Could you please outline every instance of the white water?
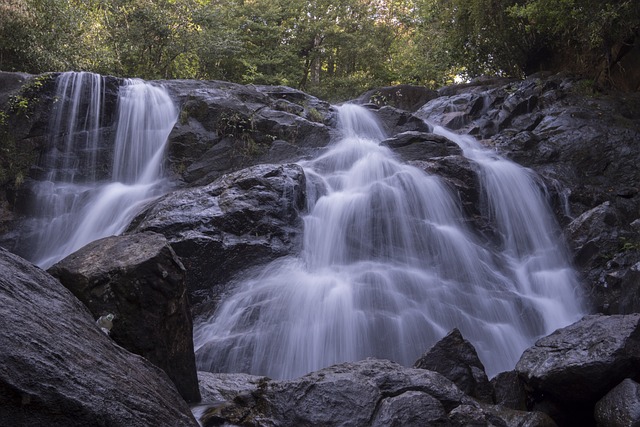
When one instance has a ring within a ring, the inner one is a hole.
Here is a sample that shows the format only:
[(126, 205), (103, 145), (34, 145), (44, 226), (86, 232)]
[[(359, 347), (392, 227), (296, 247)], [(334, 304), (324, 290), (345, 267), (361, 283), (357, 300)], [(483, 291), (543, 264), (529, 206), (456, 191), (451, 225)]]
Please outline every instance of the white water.
[[(397, 161), (390, 150), (378, 144), (385, 136), (369, 112), (359, 107), (347, 105), (340, 108), (342, 139), (318, 158), (303, 165), (308, 179), (309, 213), (305, 218), (304, 245), (301, 255), (274, 261), (255, 277), (238, 284), (232, 295), (228, 295), (212, 318), (195, 326), (194, 337), (198, 367), (202, 370), (251, 373), (289, 379), (334, 363), (376, 356), (408, 365), (455, 326), (475, 345), (489, 375), (513, 368), (523, 350), (544, 334), (578, 319), (582, 310), (576, 291), (576, 280), (558, 240), (553, 235), (557, 230), (540, 192), (529, 173), (511, 163), (488, 156), (479, 148), (465, 147), (465, 153), (483, 166), (484, 186), (491, 215), (504, 239), (503, 249), (495, 253), (484, 247), (464, 225), (460, 204), (437, 178)], [(446, 134), (461, 144), (468, 142)]]
[(58, 80), (58, 104), (51, 127), (53, 146), (56, 138), (64, 138), (63, 151), (53, 149), (44, 164), (49, 171), (47, 179), (36, 186), (36, 233), (29, 238), (32, 250), (29, 257), (37, 265), (46, 268), (94, 240), (123, 232), (142, 204), (163, 193), (162, 166), (164, 149), (169, 134), (177, 118), (177, 110), (165, 89), (137, 80), (129, 80), (119, 90), (117, 124), (111, 180), (96, 181), (97, 157), (101, 148), (99, 128), (101, 118), (102, 90), (102, 76), (88, 73), (63, 73)]

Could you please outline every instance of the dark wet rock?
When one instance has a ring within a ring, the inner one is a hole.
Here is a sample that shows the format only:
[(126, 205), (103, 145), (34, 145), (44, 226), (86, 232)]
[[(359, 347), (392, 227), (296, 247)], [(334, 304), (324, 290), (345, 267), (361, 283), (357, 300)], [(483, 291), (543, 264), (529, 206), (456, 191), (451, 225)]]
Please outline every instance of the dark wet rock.
[[(169, 138), (169, 160), (172, 170), (189, 184), (194, 185), (207, 184), (224, 174), (257, 164), (276, 161), (289, 162), (305, 158), (330, 141), (330, 124), (335, 121), (335, 114), (329, 104), (295, 89), (279, 86), (245, 86), (232, 83), (215, 81), (168, 81), (163, 82), (181, 107), (179, 119)], [(282, 150), (282, 146), (273, 151), (275, 141), (283, 141), (288, 144), (288, 150)]]
[(597, 402), (595, 409), (595, 417), (597, 426), (606, 427), (621, 427), (636, 426), (640, 425), (640, 384), (630, 379), (625, 379)]
[(404, 161), (419, 160), (427, 160), (436, 157), (443, 157), (451, 155), (461, 155), (462, 151), (457, 144), (442, 136), (430, 133), (412, 131), (408, 131), (397, 134), (392, 137), (381, 142), (381, 145), (387, 146), (399, 155)]
[(640, 312), (640, 245), (637, 232), (625, 230), (623, 221), (620, 217), (620, 212), (608, 201), (582, 214), (568, 225), (567, 232), (574, 250), (576, 264), (581, 267), (591, 269), (589, 277), (594, 283), (592, 294), (594, 304), (599, 312), (607, 314), (619, 314)]
[(14, 73), (0, 72), (0, 240), (0, 245), (13, 251), (17, 249), (17, 245), (20, 216), (27, 209), (26, 199), (29, 193), (27, 187), (30, 172), (36, 164), (41, 150), (47, 140), (46, 130), (54, 97), (54, 76), (45, 75), (40, 77), (22, 73)]
[(474, 347), (469, 341), (465, 340), (458, 329), (453, 329), (415, 362), (414, 368), (431, 370), (439, 373), (455, 383), (465, 394), (487, 403), (493, 403), (493, 391), (485, 372), (484, 366), (480, 360)]
[(381, 108), (372, 110), (377, 118), (381, 123), (383, 128), (388, 135), (395, 135), (403, 132), (412, 131), (430, 133), (433, 129), (420, 118), (408, 112), (388, 106), (385, 106)]
[(620, 224), (616, 211), (611, 205), (609, 200), (584, 213), (570, 223), (567, 228), (568, 233), (575, 251), (575, 259), (578, 265), (584, 266), (596, 261), (594, 258), (600, 257), (617, 249), (617, 245), (612, 246), (610, 233), (616, 233), (616, 226)]
[(186, 401), (195, 402), (200, 400), (193, 347), (192, 320), (186, 289), (184, 268), (164, 237), (159, 234), (148, 232), (133, 235), (109, 237), (92, 242), (53, 266), (48, 271), (88, 307), (95, 319), (113, 316), (110, 337), (124, 348), (145, 358), (166, 372)]
[(219, 425), (226, 423), (251, 426), (373, 426), (408, 426), (415, 425), (470, 426), (555, 426), (553, 422), (543, 414), (514, 411), (504, 407), (482, 404), (467, 396), (450, 381), (438, 373), (428, 370), (407, 368), (385, 360), (367, 359), (359, 362), (335, 365), (292, 380), (272, 380), (262, 377), (208, 374), (209, 378), (201, 377), (201, 385), (208, 382), (217, 395), (227, 400), (216, 402), (204, 411), (200, 419), (205, 427)]
[(177, 190), (155, 201), (132, 222), (129, 232), (153, 231), (162, 234), (167, 238), (187, 269), (187, 283), (192, 303), (201, 302), (215, 295), (221, 289), (212, 289), (227, 283), (234, 275), (254, 266), (288, 254), (298, 247), (302, 223), (299, 213), (305, 208), (305, 177), (300, 165), (259, 165), (226, 175), (206, 186)]
[(232, 401), (238, 396), (255, 393), (264, 382), (270, 380), (266, 377), (240, 373), (215, 373), (199, 371), (198, 374), (199, 385), (203, 403), (221, 401)]
[(99, 329), (89, 311), (53, 277), (22, 259), (0, 248), (0, 364), (0, 426), (78, 426), (101, 425), (124, 426), (197, 426), (188, 407), (164, 372), (142, 358), (129, 352), (118, 345)]
[(496, 405), (500, 405), (511, 409), (523, 411), (527, 409), (527, 393), (523, 382), (515, 371), (509, 371), (500, 373), (491, 379), (490, 383), (494, 391), (494, 401)]
[(601, 315), (589, 315), (574, 324), (556, 331), (550, 335), (541, 339), (532, 347), (526, 350), (516, 366), (516, 370), (529, 388), (557, 402), (572, 404), (592, 405), (612, 388), (626, 378), (637, 379), (640, 375), (640, 314), (607, 316)]
[(491, 419), (492, 425), (498, 426), (502, 421), (506, 427), (516, 426), (521, 427), (556, 427), (557, 425), (555, 421), (545, 413), (536, 411), (531, 412), (510, 410), (497, 405), (488, 409), (493, 416)]
[(245, 420), (253, 420), (251, 425), (264, 426), (270, 425), (289, 426), (314, 425), (336, 426), (345, 425), (361, 426), (376, 425), (392, 425), (392, 413), (400, 409), (408, 411), (401, 414), (403, 420), (415, 420), (421, 425), (452, 425), (448, 419), (448, 414), (462, 404), (478, 406), (473, 400), (467, 397), (451, 382), (439, 374), (430, 371), (404, 368), (392, 362), (373, 359), (368, 359), (359, 362), (342, 364), (329, 367), (294, 380), (264, 382), (257, 392), (237, 398), (217, 414), (228, 422), (235, 423), (239, 421), (233, 417), (240, 415)]

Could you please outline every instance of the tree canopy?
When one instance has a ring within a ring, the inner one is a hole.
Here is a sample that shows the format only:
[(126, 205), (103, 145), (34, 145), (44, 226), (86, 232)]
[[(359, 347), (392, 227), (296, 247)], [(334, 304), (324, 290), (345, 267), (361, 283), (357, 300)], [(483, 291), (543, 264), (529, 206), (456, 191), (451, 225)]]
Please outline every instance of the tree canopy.
[(0, 6), (0, 70), (36, 73), (50, 71), (79, 70), (150, 79), (179, 78), (218, 79), (244, 83), (289, 85), (331, 100), (348, 98), (376, 86), (406, 83), (434, 87), (449, 83), (457, 76), (471, 78), (480, 75), (522, 76), (542, 69), (580, 72), (594, 79), (601, 78), (640, 37), (640, 2), (635, 0), (203, 0), (4, 0)]

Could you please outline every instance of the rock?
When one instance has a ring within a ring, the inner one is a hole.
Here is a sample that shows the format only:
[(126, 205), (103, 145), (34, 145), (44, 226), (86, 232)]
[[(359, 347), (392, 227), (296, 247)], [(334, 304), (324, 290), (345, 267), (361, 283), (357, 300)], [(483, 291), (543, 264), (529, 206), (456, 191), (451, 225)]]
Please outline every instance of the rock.
[(420, 118), (408, 112), (388, 106), (385, 106), (381, 108), (372, 110), (377, 118), (381, 123), (384, 130), (390, 135), (395, 135), (404, 132), (413, 131), (429, 133), (432, 131), (431, 127)]
[(238, 415), (248, 425), (274, 425), (287, 426), (316, 425), (333, 426), (348, 425), (352, 426), (385, 425), (396, 410), (408, 410), (401, 415), (403, 420), (419, 420), (422, 425), (447, 424), (447, 414), (461, 404), (478, 405), (473, 400), (467, 397), (448, 380), (435, 372), (405, 368), (389, 361), (368, 359), (363, 361), (332, 366), (294, 380), (278, 381), (266, 381), (256, 393), (241, 399), (237, 399), (219, 412), (229, 424), (239, 423)]
[(592, 271), (589, 276), (593, 282), (593, 302), (599, 312), (607, 314), (626, 314), (640, 311), (640, 272), (636, 266), (640, 261), (640, 242), (637, 242), (637, 233), (630, 230), (625, 232), (619, 212), (609, 200), (585, 212), (568, 225), (567, 232), (572, 242), (575, 253), (575, 261), (577, 265)]
[(511, 409), (523, 411), (527, 410), (527, 395), (524, 384), (515, 371), (501, 372), (489, 381), (494, 391), (494, 401), (496, 405), (500, 405)]
[(528, 387), (558, 402), (570, 404), (592, 405), (618, 383), (626, 378), (638, 378), (640, 374), (640, 314), (607, 316), (599, 315), (588, 315), (574, 324), (556, 331), (550, 335), (541, 339), (532, 347), (526, 350), (516, 366), (516, 370)]
[(392, 137), (381, 142), (381, 145), (387, 146), (400, 155), (404, 161), (419, 160), (428, 160), (434, 157), (443, 157), (451, 155), (461, 155), (462, 151), (457, 144), (440, 135), (414, 131), (408, 131), (397, 134)]
[[(335, 113), (328, 103), (297, 90), (281, 86), (265, 86), (243, 85), (217, 81), (162, 81), (181, 107), (179, 119), (169, 138), (168, 152), (171, 169), (189, 185), (206, 185), (222, 175), (253, 165), (272, 161), (291, 162), (308, 156), (320, 147), (324, 147), (330, 140), (330, 124), (335, 121)], [(272, 149), (275, 141), (283, 141), (289, 145), (289, 151), (277, 150), (275, 157)]]
[(55, 279), (38, 268), (0, 248), (0, 364), (0, 426), (78, 426), (99, 425), (122, 426), (197, 426), (188, 407), (165, 374), (149, 362), (117, 345), (99, 329), (89, 311), (66, 289)]
[(601, 399), (597, 403), (595, 409), (595, 417), (597, 426), (610, 427), (636, 426), (640, 425), (640, 384), (632, 380), (627, 378), (614, 388)]
[(544, 413), (535, 411), (531, 412), (508, 410), (498, 405), (497, 405), (489, 409), (485, 408), (485, 411), (490, 411), (495, 416), (492, 420), (495, 424), (493, 425), (500, 425), (495, 423), (496, 419), (500, 420), (508, 427), (514, 426), (523, 427), (557, 427), (557, 425), (551, 417)]
[(262, 384), (270, 379), (266, 377), (240, 373), (215, 373), (199, 371), (198, 376), (200, 390), (202, 397), (202, 402), (231, 401), (241, 395), (255, 393)]
[(465, 394), (487, 403), (493, 403), (493, 391), (486, 374), (482, 363), (479, 359), (476, 350), (470, 342), (464, 339), (457, 327), (439, 341), (415, 362), (414, 368), (431, 370), (439, 373), (455, 383)]
[(298, 236), (301, 231), (302, 221), (299, 214), (305, 207), (305, 176), (300, 165), (257, 165), (222, 177), (207, 186), (177, 190), (151, 203), (148, 208), (133, 220), (128, 232), (154, 231), (162, 234), (167, 238), (187, 269), (186, 279), (192, 305), (211, 298), (221, 289), (212, 289), (227, 283), (234, 275), (254, 266), (288, 254), (299, 247)]
[[(275, 426), (377, 426), (496, 426), (556, 426), (545, 414), (510, 410), (500, 406), (481, 404), (464, 394), (450, 381), (438, 373), (429, 370), (406, 368), (389, 361), (370, 358), (359, 362), (338, 364), (306, 375), (297, 379), (275, 381), (264, 377), (240, 376), (233, 374), (201, 374), (201, 385), (205, 384), (215, 391), (215, 397), (227, 399), (202, 409), (200, 420), (204, 427), (224, 425)], [(208, 394), (203, 387), (203, 395)]]
[[(391, 396), (383, 400), (380, 404), (373, 420), (370, 426), (390, 426), (395, 425), (399, 426), (440, 425), (445, 425), (449, 422), (446, 411), (438, 400), (430, 395), (419, 391), (408, 391), (396, 396)], [(422, 409), (416, 412), (416, 408)]]
[(164, 237), (157, 233), (148, 232), (133, 235), (108, 237), (92, 242), (47, 270), (89, 308), (95, 318), (105, 319), (108, 315), (112, 316), (110, 335), (116, 342), (128, 350), (144, 357), (155, 365), (164, 370), (187, 402), (196, 402), (200, 400), (193, 347), (193, 327), (184, 276), (184, 268)]
[(509, 427), (513, 426), (524, 427), (557, 427), (557, 424), (547, 415), (541, 412), (534, 412), (516, 411), (497, 405), (460, 405), (449, 413), (451, 425), (456, 426), (476, 426)]

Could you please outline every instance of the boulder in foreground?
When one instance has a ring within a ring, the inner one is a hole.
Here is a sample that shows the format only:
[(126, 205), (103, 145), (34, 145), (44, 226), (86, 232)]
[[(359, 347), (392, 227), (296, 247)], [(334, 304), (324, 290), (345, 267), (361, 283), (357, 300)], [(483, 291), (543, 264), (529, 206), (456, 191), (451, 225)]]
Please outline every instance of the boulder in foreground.
[(626, 378), (637, 379), (640, 374), (640, 313), (631, 315), (590, 315), (575, 323), (539, 340), (534, 346), (526, 350), (515, 367), (517, 372), (531, 388), (551, 397), (555, 401), (573, 404), (593, 404), (616, 385)]
[(196, 402), (200, 401), (193, 346), (193, 331), (191, 313), (186, 289), (184, 268), (163, 235), (147, 232), (130, 235), (108, 237), (92, 242), (50, 268), (49, 272), (87, 306), (95, 318), (114, 316), (110, 336), (120, 345), (128, 350), (145, 358), (166, 372), (187, 402)]
[(197, 426), (187, 405), (163, 372), (142, 358), (129, 352), (117, 345), (99, 328), (86, 308), (53, 277), (22, 259), (0, 248), (0, 320), (3, 326), (0, 330), (0, 425), (10, 425), (82, 427), (96, 425), (137, 427), (158, 426)]

